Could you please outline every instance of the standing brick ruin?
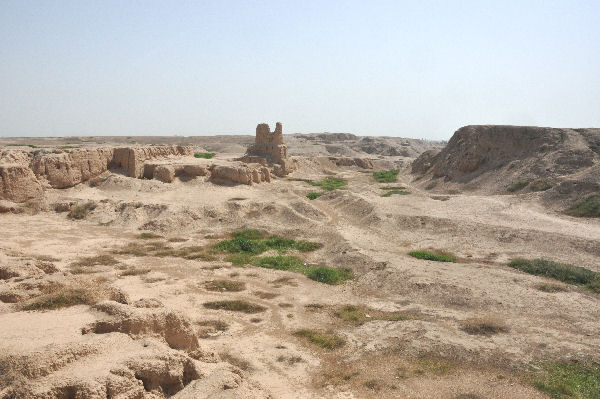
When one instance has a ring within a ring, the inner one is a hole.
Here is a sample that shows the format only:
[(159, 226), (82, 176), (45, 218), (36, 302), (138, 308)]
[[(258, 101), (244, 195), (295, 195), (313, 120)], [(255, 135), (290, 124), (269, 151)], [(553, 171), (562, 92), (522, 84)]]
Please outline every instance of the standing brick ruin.
[(258, 163), (267, 166), (273, 166), (273, 171), (276, 176), (284, 176), (295, 169), (293, 161), (288, 157), (287, 148), (283, 141), (282, 124), (277, 121), (274, 133), (271, 132), (268, 124), (262, 123), (257, 125), (256, 130), (255, 144), (249, 147), (246, 152), (245, 156), (240, 159), (242, 162), (251, 163)]

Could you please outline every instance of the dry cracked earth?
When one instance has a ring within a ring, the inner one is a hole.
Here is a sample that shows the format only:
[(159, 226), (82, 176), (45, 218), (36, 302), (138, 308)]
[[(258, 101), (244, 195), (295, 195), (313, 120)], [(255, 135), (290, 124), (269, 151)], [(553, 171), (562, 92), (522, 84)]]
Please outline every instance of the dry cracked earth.
[[(410, 173), (410, 161), (426, 148), (413, 148), (405, 155), (373, 155), (375, 170), (400, 169), (395, 183), (377, 183), (370, 169), (338, 166), (317, 152), (329, 145), (307, 141), (296, 148), (287, 140), (299, 168), (289, 176), (254, 185), (220, 185), (201, 177), (168, 183), (128, 177), (109, 171), (93, 181), (65, 189), (47, 189), (45, 203), (67, 205), (50, 210), (29, 202), (21, 213), (0, 213), (0, 398), (442, 398), (549, 398), (530, 381), (546, 362), (577, 359), (600, 361), (599, 296), (585, 288), (557, 283), (506, 266), (512, 258), (547, 258), (600, 271), (600, 224), (597, 219), (576, 218), (545, 208), (535, 193), (483, 195), (456, 192), (440, 196), (421, 188)], [(267, 247), (263, 253), (231, 256), (221, 243), (245, 228), (247, 233), (318, 243), (308, 249)], [(329, 285), (297, 271), (319, 266), (348, 270), (353, 278)], [(256, 257), (294, 256), (302, 261), (292, 271), (255, 266)], [(408, 256), (412, 250), (443, 251), (456, 257), (458, 262), (436, 262)], [(328, 176), (347, 180), (347, 186), (328, 192), (303, 180), (318, 181)], [(82, 218), (68, 217), (75, 204), (85, 204)], [(241, 155), (236, 146), (215, 156), (225, 159)], [(402, 186), (404, 193), (383, 197), (389, 186)], [(559, 286), (554, 293), (539, 289), (544, 284)], [(309, 192), (323, 192), (316, 200), (306, 198)], [(489, 331), (477, 329), (478, 322), (494, 327)]]

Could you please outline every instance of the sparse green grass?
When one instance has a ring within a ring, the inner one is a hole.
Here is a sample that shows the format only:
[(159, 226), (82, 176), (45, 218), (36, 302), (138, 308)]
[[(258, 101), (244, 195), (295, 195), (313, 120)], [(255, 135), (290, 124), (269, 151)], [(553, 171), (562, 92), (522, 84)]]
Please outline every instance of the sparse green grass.
[(345, 340), (339, 336), (334, 333), (328, 332), (321, 332), (314, 330), (306, 329), (302, 329), (295, 332), (294, 335), (300, 337), (307, 339), (311, 343), (321, 348), (331, 350), (339, 348), (345, 344)]
[(458, 260), (454, 256), (446, 254), (427, 252), (429, 251), (412, 251), (407, 254), (418, 259), (442, 262), (455, 262)]
[(163, 236), (155, 234), (151, 232), (144, 232), (139, 235), (138, 238), (143, 239), (156, 239), (163, 238)]
[(376, 181), (380, 183), (387, 183), (396, 182), (399, 171), (397, 170), (386, 170), (388, 171), (373, 172), (373, 176)]
[(210, 159), (214, 157), (216, 154), (217, 153), (207, 152), (205, 153), (195, 153), (194, 156), (196, 158)]
[(331, 177), (327, 177), (317, 182), (309, 180), (303, 180), (307, 183), (312, 186), (316, 186), (320, 187), (326, 191), (331, 191), (345, 187), (347, 185), (347, 181), (342, 178)]
[(231, 280), (214, 280), (206, 283), (205, 288), (210, 291), (229, 292), (238, 292), (242, 291), (246, 289), (245, 283), (243, 282)]
[(222, 241), (216, 244), (214, 248), (219, 251), (231, 253), (238, 253), (258, 255), (268, 250), (273, 249), (282, 252), (294, 249), (303, 252), (307, 252), (316, 250), (324, 246), (319, 243), (307, 241), (299, 241), (277, 236), (267, 236), (266, 233), (259, 230), (242, 230), (237, 232), (232, 233), (233, 239)]
[(514, 259), (507, 265), (529, 274), (552, 278), (568, 284), (582, 286), (596, 293), (600, 293), (600, 273), (581, 267), (563, 263), (542, 259), (535, 259), (531, 260), (523, 259)]
[(97, 206), (92, 202), (88, 202), (86, 203), (81, 205), (77, 205), (70, 210), (67, 216), (72, 219), (79, 220), (85, 219), (90, 211), (94, 210)]
[(526, 187), (530, 183), (530, 179), (524, 179), (519, 179), (514, 181), (508, 186), (507, 191), (510, 192), (514, 192), (519, 191)]
[(556, 399), (566, 399), (570, 398), (581, 399), (596, 399), (600, 398), (600, 364), (587, 362), (574, 362), (564, 362), (550, 363), (543, 365), (543, 371), (535, 375), (531, 381), (534, 387)]
[(578, 217), (600, 217), (600, 194), (594, 194), (578, 201), (564, 212), (568, 215)]
[(267, 308), (260, 305), (254, 304), (244, 300), (224, 300), (222, 301), (205, 302), (203, 306), (208, 309), (217, 310), (223, 310), (241, 312), (249, 314), (264, 312)]
[(555, 185), (545, 179), (540, 178), (531, 182), (529, 186), (532, 191), (536, 192), (545, 191), (553, 187)]
[(353, 278), (353, 275), (351, 271), (344, 269), (338, 269), (322, 266), (320, 267), (315, 267), (310, 269), (307, 274), (307, 277), (315, 281), (331, 285), (336, 285)]
[(406, 190), (406, 187), (402, 186), (387, 186), (385, 187), (380, 187), (380, 189), (385, 190)]
[(350, 271), (342, 269), (336, 269), (324, 266), (316, 266), (308, 265), (300, 258), (292, 256), (273, 256), (271, 257), (263, 257), (257, 258), (251, 263), (255, 266), (279, 270), (290, 271), (300, 273), (305, 275), (312, 280), (327, 284), (333, 285), (338, 284), (353, 277)]
[(112, 252), (116, 254), (138, 256), (176, 257), (178, 257), (190, 260), (197, 260), (210, 261), (217, 260), (215, 256), (211, 254), (209, 248), (201, 246), (187, 246), (176, 249), (169, 246), (162, 242), (152, 241), (143, 244), (137, 243), (130, 243)]
[(169, 242), (173, 242), (175, 243), (188, 241), (188, 239), (180, 237), (173, 237), (168, 239)]
[(436, 200), (442, 201), (446, 201), (450, 199), (450, 196), (440, 195), (434, 195), (430, 197), (431, 199)]
[(508, 332), (510, 330), (503, 321), (497, 316), (487, 315), (487, 316), (475, 318), (468, 319), (462, 322), (461, 329), (469, 334), (474, 335), (492, 335), (504, 332)]
[(255, 258), (253, 255), (249, 254), (241, 253), (237, 253), (239, 254), (232, 254), (226, 257), (225, 260), (232, 263), (235, 266), (241, 267), (252, 263), (252, 262)]
[(306, 196), (308, 199), (313, 200), (321, 196), (324, 193), (315, 192), (311, 192), (306, 195)]
[(414, 316), (400, 312), (386, 312), (373, 309), (368, 309), (360, 306), (352, 305), (345, 305), (335, 312), (335, 316), (347, 322), (354, 324), (363, 324), (364, 322), (377, 320), (394, 321), (402, 321), (411, 319)]

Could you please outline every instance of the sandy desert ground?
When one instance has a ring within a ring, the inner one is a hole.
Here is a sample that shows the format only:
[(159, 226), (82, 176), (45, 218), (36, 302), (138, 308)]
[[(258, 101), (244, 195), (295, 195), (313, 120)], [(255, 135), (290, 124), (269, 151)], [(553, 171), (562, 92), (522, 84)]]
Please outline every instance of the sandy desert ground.
[[(285, 135), (285, 141), (298, 167), (292, 174), (256, 184), (218, 184), (205, 177), (177, 178), (171, 183), (125, 176), (112, 170), (67, 189), (46, 188), (43, 200), (23, 203), (18, 210), (0, 213), (0, 398), (373, 398), (549, 398), (548, 394), (536, 388), (535, 379), (552, 362), (600, 362), (600, 295), (587, 289), (524, 273), (506, 265), (513, 258), (543, 258), (600, 271), (600, 219), (572, 217), (545, 203), (545, 192), (476, 192), (449, 187), (430, 188), (410, 169), (414, 159), (426, 150), (440, 150), (444, 144), (417, 140), (318, 135)], [(269, 247), (264, 252), (233, 259), (217, 245), (242, 229), (260, 230), (262, 234), (321, 244), (285, 250)], [(252, 136), (200, 138), (122, 138), (139, 144), (191, 144), (198, 150), (218, 153), (210, 162), (226, 162), (242, 155)], [(353, 277), (334, 285), (316, 281), (301, 273), (256, 266), (256, 257), (294, 256), (302, 260), (297, 268), (323, 266), (348, 270)], [(2, 144), (27, 144), (57, 148), (65, 145), (88, 148), (124, 144), (115, 138), (2, 140)], [(408, 256), (414, 249), (451, 254), (457, 262), (437, 262)], [(331, 155), (372, 159), (374, 169), (336, 165)], [(307, 183), (330, 177), (345, 179), (348, 185), (328, 192)], [(396, 182), (378, 183), (372, 171), (399, 170)], [(74, 207), (89, 205), (82, 218), (71, 218)], [(177, 162), (209, 162), (184, 155)], [(400, 187), (397, 194), (384, 197), (388, 187)], [(316, 200), (306, 198), (309, 192), (323, 192)], [(490, 331), (478, 330), (479, 324), (493, 327)]]

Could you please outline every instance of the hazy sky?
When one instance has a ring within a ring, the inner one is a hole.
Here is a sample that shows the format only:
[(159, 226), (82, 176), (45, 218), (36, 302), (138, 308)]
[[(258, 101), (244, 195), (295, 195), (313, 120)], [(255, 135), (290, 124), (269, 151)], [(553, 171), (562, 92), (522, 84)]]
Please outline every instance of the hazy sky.
[(520, 124), (565, 127), (600, 127), (600, 1), (369, 1), (296, 1), (118, 1), (0, 0), (0, 136), (99, 135), (191, 135), (253, 133), (257, 123), (283, 121), (284, 132), (352, 132), (363, 135), (388, 135), (447, 140), (458, 127), (469, 124)]

